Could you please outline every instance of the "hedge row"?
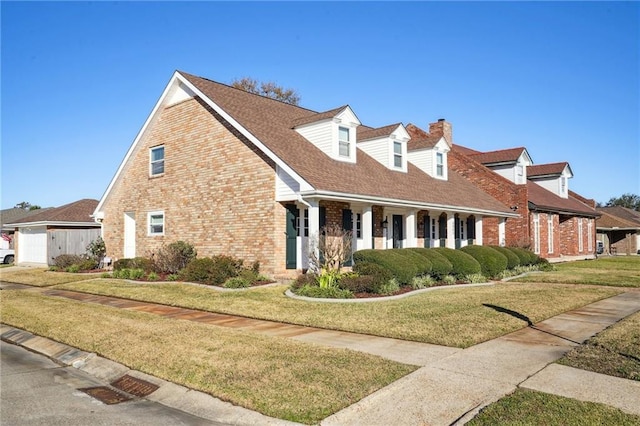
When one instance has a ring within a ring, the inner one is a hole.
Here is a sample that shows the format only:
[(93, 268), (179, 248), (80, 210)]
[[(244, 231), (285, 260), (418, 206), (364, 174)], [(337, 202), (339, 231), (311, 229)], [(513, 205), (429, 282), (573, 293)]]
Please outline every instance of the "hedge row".
[(470, 245), (458, 250), (447, 248), (418, 248), (379, 250), (370, 249), (357, 251), (353, 255), (354, 263), (354, 270), (358, 270), (358, 264), (377, 264), (385, 269), (402, 285), (409, 285), (413, 278), (428, 275), (440, 280), (449, 275), (460, 279), (475, 274), (481, 274), (490, 279), (499, 276), (503, 271), (521, 266), (533, 265), (544, 261), (527, 249), (507, 247)]

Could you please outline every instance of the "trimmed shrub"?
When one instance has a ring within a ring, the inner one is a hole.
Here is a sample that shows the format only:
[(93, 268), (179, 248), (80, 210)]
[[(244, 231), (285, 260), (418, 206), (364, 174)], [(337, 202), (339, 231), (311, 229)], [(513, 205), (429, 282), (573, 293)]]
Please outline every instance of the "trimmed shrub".
[(430, 276), (426, 275), (427, 276), (414, 277), (412, 281), (411, 286), (414, 290), (427, 288), (430, 287), (434, 286), (436, 284), (436, 280)]
[(88, 271), (92, 270), (97, 269), (98, 265), (98, 260), (94, 258), (90, 258), (92, 259), (84, 259), (78, 264), (76, 265), (79, 267), (79, 271)]
[(465, 282), (466, 281), (473, 284), (480, 283), (486, 283), (487, 279), (484, 275), (480, 274), (471, 274), (473, 275), (469, 275), (465, 278)]
[(442, 281), (447, 285), (453, 285), (457, 283), (456, 277), (455, 277), (451, 275), (446, 275), (448, 276), (443, 277)]
[(453, 249), (440, 247), (430, 249), (439, 253), (448, 259), (452, 263), (453, 268), (451, 273), (457, 278), (463, 278), (469, 275), (481, 273), (481, 267), (478, 261), (470, 255), (460, 250), (455, 250)]
[(196, 257), (197, 253), (193, 245), (180, 240), (167, 245), (163, 245), (155, 254), (153, 258), (156, 271), (166, 273), (176, 273), (185, 267), (190, 261)]
[(56, 257), (53, 261), (55, 266), (59, 268), (64, 270), (68, 268), (73, 265), (79, 265), (86, 259), (81, 256), (69, 254), (64, 254)]
[(246, 288), (251, 286), (251, 281), (248, 280), (244, 278), (237, 276), (239, 277), (233, 277), (229, 279), (224, 283), (223, 287), (227, 288), (231, 288), (235, 289), (240, 288)]
[(209, 284), (213, 284), (210, 277), (213, 275), (216, 265), (213, 259), (209, 258), (197, 258), (190, 261), (187, 265), (179, 274), (179, 279), (186, 281), (197, 282)]
[(355, 273), (349, 273), (340, 277), (338, 287), (344, 290), (348, 290), (354, 293), (374, 293), (374, 284), (376, 280), (376, 277), (372, 275), (359, 275)]
[(432, 267), (431, 271), (429, 275), (434, 278), (438, 280), (442, 279), (446, 275), (450, 274), (453, 269), (452, 263), (445, 257), (441, 254), (434, 250), (430, 248), (409, 248), (405, 250), (407, 250), (415, 252), (425, 257), (431, 261)]
[(317, 275), (310, 273), (301, 274), (293, 281), (291, 285), (291, 289), (294, 290), (301, 288), (305, 286), (318, 286)]
[(159, 278), (158, 274), (155, 272), (149, 272), (147, 276), (147, 280), (152, 281), (157, 281)]
[(341, 289), (336, 287), (325, 287), (313, 286), (305, 285), (294, 292), (301, 296), (311, 297), (318, 298), (326, 298), (343, 299), (354, 298), (353, 293), (348, 290)]
[(376, 292), (377, 294), (386, 295), (390, 295), (394, 293), (400, 289), (400, 285), (397, 279), (393, 278), (391, 280), (386, 283), (386, 284), (379, 287)]
[(507, 257), (498, 251), (488, 246), (470, 245), (461, 248), (460, 250), (472, 256), (480, 263), (482, 276), (492, 278), (498, 276), (503, 271), (507, 269), (508, 260)]
[(387, 269), (379, 264), (368, 262), (362, 262), (354, 264), (353, 271), (363, 277), (372, 277), (369, 290), (366, 292), (378, 293), (380, 288), (384, 286), (393, 278), (393, 274)]
[(236, 257), (225, 255), (216, 255), (212, 257), (214, 264), (214, 268), (211, 279), (212, 283), (216, 285), (219, 285), (223, 283), (229, 278), (234, 277), (239, 275), (243, 268), (243, 260), (235, 258)]
[(142, 269), (145, 273), (154, 272), (155, 267), (154, 263), (151, 259), (143, 257), (137, 257), (133, 258), (126, 258), (120, 259), (115, 261), (113, 265), (114, 271), (125, 269)]
[(368, 249), (358, 251), (353, 254), (353, 258), (356, 265), (363, 262), (375, 263), (388, 270), (398, 281), (402, 285), (409, 284), (413, 278), (419, 274), (419, 268), (413, 260), (407, 256), (399, 254), (399, 250), (381, 250)]
[(135, 280), (142, 279), (145, 275), (145, 271), (142, 269), (139, 268), (129, 269), (129, 279)]
[(497, 246), (489, 246), (494, 249), (498, 251), (504, 255), (507, 259), (507, 269), (513, 269), (520, 265), (520, 259), (514, 252), (509, 249), (505, 247)]
[(529, 250), (517, 247), (506, 247), (513, 252), (519, 257), (521, 266), (525, 266), (534, 265), (538, 261), (538, 257), (536, 254)]
[(421, 276), (430, 274), (432, 270), (432, 265), (431, 261), (427, 258), (414, 251), (407, 249), (393, 249), (389, 251), (397, 253), (397, 254), (406, 258), (413, 263), (414, 267), (417, 271), (416, 276)]
[(78, 273), (80, 270), (80, 268), (78, 264), (73, 264), (65, 269), (66, 272), (73, 273)]

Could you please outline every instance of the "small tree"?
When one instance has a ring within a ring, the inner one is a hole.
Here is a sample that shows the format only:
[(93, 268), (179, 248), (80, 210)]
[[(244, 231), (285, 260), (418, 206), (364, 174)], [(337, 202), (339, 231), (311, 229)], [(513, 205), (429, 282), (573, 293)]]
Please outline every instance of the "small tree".
[(92, 242), (86, 247), (86, 249), (90, 257), (98, 262), (102, 261), (102, 260), (106, 254), (106, 246), (104, 241), (100, 236)]
[(346, 261), (351, 258), (352, 252), (352, 232), (344, 230), (337, 224), (322, 227), (320, 235), (315, 235), (311, 238), (309, 246), (310, 251), (309, 258), (310, 268), (317, 273), (339, 273), (341, 268)]
[(258, 80), (248, 77), (243, 77), (243, 78), (232, 80), (231, 86), (251, 93), (260, 95), (294, 105), (299, 105), (300, 97), (294, 89), (284, 88), (275, 83), (270, 81), (266, 82), (259, 82)]

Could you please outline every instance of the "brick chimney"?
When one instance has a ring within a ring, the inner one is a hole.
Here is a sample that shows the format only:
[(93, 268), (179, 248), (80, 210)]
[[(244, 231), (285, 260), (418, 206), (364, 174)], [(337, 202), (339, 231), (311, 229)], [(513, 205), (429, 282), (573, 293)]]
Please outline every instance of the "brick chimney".
[(444, 137), (450, 148), (453, 144), (452, 131), (452, 125), (443, 118), (441, 118), (435, 123), (429, 123), (429, 134)]

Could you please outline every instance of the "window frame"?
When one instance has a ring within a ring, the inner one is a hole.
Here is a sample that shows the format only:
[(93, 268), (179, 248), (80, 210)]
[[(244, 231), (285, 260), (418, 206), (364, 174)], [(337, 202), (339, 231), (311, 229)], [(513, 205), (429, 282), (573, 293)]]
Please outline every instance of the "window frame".
[(578, 218), (578, 224), (577, 222), (578, 232), (578, 252), (581, 253), (584, 251), (583, 230), (583, 222), (582, 218)]
[(540, 254), (540, 226), (539, 213), (533, 213), (533, 217), (534, 239), (534, 253), (536, 254)]
[(548, 245), (548, 253), (553, 253), (554, 251), (554, 226), (553, 215), (548, 215), (547, 220)]
[(436, 152), (436, 176), (439, 177), (444, 178), (444, 153), (440, 152)]
[[(160, 145), (149, 148), (149, 177), (155, 177), (164, 175), (165, 171), (165, 145)], [(162, 149), (162, 158), (154, 160), (154, 152)], [(161, 163), (162, 167), (162, 171), (160, 172), (154, 173), (154, 165), (158, 164)]]
[[(147, 236), (164, 236), (166, 229), (165, 223), (166, 225), (166, 218), (165, 214), (163, 210), (156, 211), (151, 211), (147, 213)], [(152, 224), (152, 217), (159, 216), (163, 219), (161, 224), (162, 228), (161, 232), (153, 232), (153, 226), (157, 226), (157, 224)]]
[[(402, 169), (403, 167), (404, 160), (403, 155), (402, 143), (397, 141), (393, 141), (393, 166), (398, 169)], [(399, 152), (396, 152), (396, 147), (397, 147)]]
[[(339, 126), (338, 129), (338, 156), (344, 158), (351, 158), (351, 144), (350, 129), (349, 127)], [(342, 131), (346, 132), (347, 139), (345, 140), (341, 139)], [(342, 146), (346, 147), (347, 153), (343, 154), (341, 151)]]

